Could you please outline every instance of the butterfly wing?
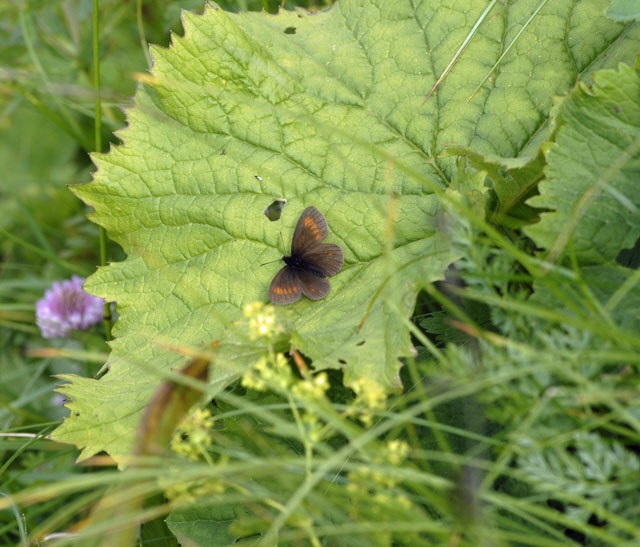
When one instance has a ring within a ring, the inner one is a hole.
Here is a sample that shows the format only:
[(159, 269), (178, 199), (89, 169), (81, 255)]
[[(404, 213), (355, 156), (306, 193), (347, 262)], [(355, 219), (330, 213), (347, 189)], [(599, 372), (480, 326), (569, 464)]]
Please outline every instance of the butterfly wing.
[(302, 292), (302, 285), (298, 276), (299, 272), (297, 272), (288, 266), (285, 266), (278, 272), (272, 281), (269, 290), (269, 297), (272, 302), (276, 304), (283, 305), (289, 304), (295, 302), (300, 299)]
[(338, 245), (330, 244), (318, 244), (308, 248), (300, 257), (311, 270), (321, 272), (326, 276), (332, 276), (338, 273), (342, 268), (344, 261), (343, 253), (341, 249)]
[(330, 291), (331, 287), (330, 282), (326, 279), (312, 274), (312, 273), (305, 271), (299, 271), (297, 274), (299, 284), (303, 294), (308, 298), (312, 300), (318, 300), (324, 298)]
[(314, 207), (310, 206), (304, 210), (296, 226), (293, 237), (291, 251), (292, 255), (303, 255), (308, 248), (318, 244), (328, 236), (328, 225), (323, 215)]
[(341, 248), (333, 244), (320, 244), (328, 235), (328, 227), (324, 216), (314, 207), (310, 206), (304, 210), (297, 224), (292, 241), (292, 254), (316, 271), (321, 272), (326, 276), (332, 276), (339, 272), (342, 267), (344, 260)]
[(323, 299), (330, 292), (331, 286), (325, 277), (334, 275), (339, 272), (343, 265), (344, 259), (341, 248), (337, 245), (320, 243), (328, 236), (328, 226), (324, 217), (315, 207), (310, 206), (304, 210), (297, 223), (294, 233), (291, 248), (291, 257), (283, 257), (287, 265), (278, 272), (271, 283), (269, 291), (269, 298), (276, 304), (285, 305), (298, 301), (302, 294), (313, 300)]

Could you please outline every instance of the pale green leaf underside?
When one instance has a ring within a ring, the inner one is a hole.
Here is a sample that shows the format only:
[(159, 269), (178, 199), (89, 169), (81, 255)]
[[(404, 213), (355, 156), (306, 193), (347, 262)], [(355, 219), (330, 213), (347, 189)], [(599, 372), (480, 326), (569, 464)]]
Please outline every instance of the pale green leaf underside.
[[(305, 206), (314, 205), (325, 214), (331, 231), (328, 241), (342, 245), (346, 267), (331, 280), (333, 290), (323, 302), (302, 301), (277, 311), (292, 328), (292, 342), (318, 367), (342, 367), (347, 383), (365, 375), (389, 387), (398, 386), (399, 357), (411, 353), (409, 334), (402, 320), (410, 315), (419, 286), (441, 277), (446, 266), (456, 258), (446, 234), (438, 233), (438, 190), (447, 188), (456, 163), (437, 156), (449, 144), (465, 145), (485, 153), (512, 157), (535, 152), (535, 143), (541, 140), (552, 96), (563, 92), (598, 66), (634, 55), (637, 35), (602, 17), (601, 2), (552, 1), (540, 11), (472, 101), (467, 100), (537, 7), (535, 2), (498, 3), (435, 94), (425, 102), (429, 91), (487, 5), (483, 2), (371, 2), (346, 0), (324, 13), (230, 14), (211, 8), (202, 16), (184, 14), (185, 38), (175, 38), (170, 49), (154, 49), (153, 81), (136, 94), (135, 107), (128, 111), (129, 126), (119, 134), (125, 144), (95, 158), (99, 169), (92, 184), (76, 188), (77, 195), (96, 209), (92, 217), (127, 251), (128, 260), (99, 270), (86, 285), (91, 292), (117, 302), (119, 313), (108, 374), (99, 381), (76, 379), (65, 390), (71, 397), (72, 415), (54, 436), (86, 447), (83, 456), (104, 448), (117, 457), (128, 453), (139, 414), (162, 373), (150, 374), (177, 366), (181, 358), (164, 349), (168, 343), (198, 347), (222, 338), (248, 302), (267, 299), (268, 284), (282, 263), (259, 267), (260, 263), (279, 259), (288, 249), (295, 221)], [(242, 369), (248, 359), (227, 367), (217, 362), (210, 375), (221, 386)], [(288, 199), (281, 221), (270, 223), (262, 212), (275, 197)], [(391, 210), (393, 234), (384, 229)]]
[(636, 20), (640, 19), (640, 5), (637, 0), (613, 0), (607, 11), (607, 15), (613, 19), (619, 21)]

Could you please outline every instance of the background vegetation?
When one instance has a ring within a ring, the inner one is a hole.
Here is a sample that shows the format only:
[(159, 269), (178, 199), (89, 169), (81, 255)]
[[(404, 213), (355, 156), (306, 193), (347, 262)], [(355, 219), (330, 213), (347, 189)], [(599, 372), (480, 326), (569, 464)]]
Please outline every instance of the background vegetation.
[[(87, 0), (9, 2), (0, 6), (0, 544), (636, 545), (640, 538), (640, 398), (638, 396), (638, 251), (633, 247), (639, 235), (640, 76), (634, 66), (640, 35), (632, 22), (605, 17), (605, 2), (583, 2), (577, 9), (522, 2), (510, 8), (519, 25), (492, 28), (501, 19), (500, 5), (470, 3), (464, 25), (444, 1), (426, 9), (386, 11), (383, 4), (341, 2), (340, 17), (189, 18), (185, 37), (167, 49), (155, 49), (153, 79), (138, 75), (148, 71), (146, 42), (168, 47), (172, 31), (183, 34), (180, 9), (201, 13), (203, 2), (99, 1), (100, 124), (96, 124), (93, 3)], [(245, 308), (261, 297), (273, 271), (256, 267), (285, 253), (297, 207), (312, 197), (328, 216), (333, 240), (344, 246), (346, 269), (333, 283), (335, 298), (293, 309)], [(89, 291), (117, 302), (115, 340), (109, 347), (109, 326), (43, 341), (35, 324), (34, 305), (54, 280), (90, 275), (102, 264), (99, 228), (86, 215), (106, 229), (108, 263), (88, 284)], [(178, 273), (196, 290), (179, 294), (187, 312), (176, 306), (165, 269), (152, 285), (161, 298), (127, 283), (171, 263), (172, 253), (202, 253), (190, 245), (220, 245), (194, 231), (181, 243), (165, 230), (202, 207), (204, 227), (225, 228), (243, 246), (231, 261), (220, 260), (223, 279), (238, 280), (230, 295), (203, 282), (203, 264), (193, 264)], [(176, 198), (155, 226), (142, 198), (125, 202), (148, 184), (151, 198), (170, 195), (155, 169), (164, 154), (148, 152), (158, 141), (179, 152), (187, 204)], [(314, 173), (316, 158), (329, 158), (320, 190), (279, 161), (295, 144), (272, 146), (269, 118), (303, 142), (306, 172)], [(265, 205), (232, 178), (243, 164), (264, 195), (289, 197), (280, 226), (268, 228), (241, 216)], [(234, 105), (228, 110), (229, 133), (254, 146), (246, 156), (220, 137), (218, 105)], [(149, 220), (150, 239), (127, 222), (128, 206)], [(211, 360), (209, 383), (181, 381), (172, 372), (186, 365), (187, 376), (202, 379), (202, 366)], [(415, 24), (433, 39), (429, 49), (416, 51), (411, 28)], [(122, 140), (119, 152), (95, 157), (101, 168), (90, 186), (94, 169), (88, 153), (105, 151)], [(227, 11), (261, 10), (258, 2), (220, 4)], [(554, 44), (572, 53), (569, 70), (555, 56)], [(171, 435), (193, 400), (200, 408)], [(235, 207), (214, 199), (224, 193), (242, 198)], [(157, 455), (154, 445), (172, 443), (173, 456)], [(323, 45), (337, 53), (325, 74)], [(136, 153), (134, 167), (119, 162), (123, 150)], [(297, 67), (306, 75), (305, 86), (289, 82)], [(371, 61), (384, 49), (397, 65)], [(369, 88), (369, 64), (381, 70)], [(206, 75), (226, 76), (220, 89)], [(223, 303), (198, 315), (203, 302)], [(133, 452), (146, 457), (133, 465), (126, 459)], [(255, 160), (256, 149), (269, 150), (266, 159)], [(248, 46), (234, 41), (238, 36), (251, 36)]]

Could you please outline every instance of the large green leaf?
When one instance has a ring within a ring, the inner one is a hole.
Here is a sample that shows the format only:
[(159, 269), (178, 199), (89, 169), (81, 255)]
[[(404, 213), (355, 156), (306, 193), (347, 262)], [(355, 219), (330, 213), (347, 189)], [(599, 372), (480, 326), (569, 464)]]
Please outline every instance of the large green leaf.
[[(169, 344), (197, 347), (224, 338), (248, 301), (266, 300), (270, 280), (282, 264), (259, 265), (286, 254), (296, 220), (305, 206), (314, 205), (325, 214), (331, 231), (328, 241), (342, 245), (346, 266), (331, 281), (333, 290), (324, 301), (305, 300), (278, 310), (278, 320), (287, 327), (293, 344), (318, 367), (343, 368), (347, 384), (365, 376), (390, 388), (398, 387), (399, 359), (412, 351), (406, 323), (420, 287), (440, 277), (456, 256), (450, 230), (439, 230), (440, 196), (456, 173), (456, 162), (438, 155), (450, 144), (470, 147), (482, 153), (511, 157), (536, 154), (554, 94), (561, 94), (595, 68), (634, 56), (638, 32), (604, 18), (600, 2), (549, 2), (532, 19), (536, 2), (497, 3), (486, 13), (484, 1), (423, 3), (345, 0), (324, 13), (229, 14), (212, 7), (201, 16), (184, 14), (185, 37), (174, 39), (170, 49), (155, 49), (153, 74), (137, 92), (127, 128), (118, 134), (125, 144), (95, 158), (98, 169), (93, 182), (74, 191), (96, 210), (92, 217), (126, 250), (128, 260), (101, 269), (87, 282), (88, 291), (118, 303), (119, 315), (108, 372), (100, 381), (68, 377), (71, 415), (54, 436), (85, 447), (84, 457), (104, 448), (117, 458), (129, 452), (139, 415), (163, 372), (180, 364), (182, 358), (164, 349)], [(214, 363), (210, 378), (221, 387), (250, 364), (252, 353), (239, 347), (237, 356)], [(276, 198), (288, 199), (280, 221), (271, 223), (262, 212)], [(468, 36), (471, 41), (428, 101), (428, 93)], [(485, 77), (499, 59), (497, 70)]]
[(584, 264), (601, 264), (613, 261), (623, 249), (631, 247), (640, 235), (640, 194), (637, 189), (640, 177), (640, 71), (621, 64), (619, 71), (607, 70), (595, 73), (595, 84), (592, 89), (580, 85), (559, 105), (558, 128), (554, 144), (550, 146), (547, 155), (546, 180), (540, 183), (540, 195), (528, 200), (530, 205), (553, 210), (542, 215), (542, 220), (525, 231), (538, 245), (548, 250), (551, 259), (557, 259), (567, 247)]

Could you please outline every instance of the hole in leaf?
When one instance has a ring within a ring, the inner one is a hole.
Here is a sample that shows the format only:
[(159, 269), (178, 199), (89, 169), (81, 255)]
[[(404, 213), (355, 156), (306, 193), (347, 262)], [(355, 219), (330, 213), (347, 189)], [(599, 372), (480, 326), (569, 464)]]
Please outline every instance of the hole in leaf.
[(284, 206), (287, 200), (285, 199), (277, 199), (272, 201), (270, 205), (265, 209), (264, 213), (271, 222), (276, 221), (280, 219)]
[(617, 256), (616, 260), (619, 264), (627, 267), (633, 269), (637, 269), (640, 265), (640, 238), (635, 243), (635, 244), (632, 248), (622, 249)]
[(285, 27), (284, 33), (287, 34), (291, 35), (292, 34), (296, 34), (296, 28), (294, 27), (287, 27), (286, 29)]
[(347, 363), (348, 362), (343, 359), (338, 359), (338, 362), (343, 365), (346, 365)]

